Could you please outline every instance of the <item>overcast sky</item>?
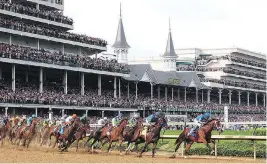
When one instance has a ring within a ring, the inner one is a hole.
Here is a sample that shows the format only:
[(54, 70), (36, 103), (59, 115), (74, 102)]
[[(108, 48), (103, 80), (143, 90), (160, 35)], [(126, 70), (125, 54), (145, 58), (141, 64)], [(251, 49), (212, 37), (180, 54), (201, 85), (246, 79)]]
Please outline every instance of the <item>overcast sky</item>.
[(216, 48), (237, 47), (256, 52), (267, 54), (267, 0), (65, 0), (65, 9), (64, 14), (74, 19), (74, 31), (78, 33), (88, 34), (87, 35), (104, 39), (108, 41), (108, 52), (113, 52), (113, 49), (109, 47), (114, 43), (117, 31), (119, 15), (119, 5), (122, 1), (122, 11), (124, 27), (128, 44), (132, 47), (129, 51), (129, 57), (159, 56), (164, 53), (167, 41), (169, 25), (168, 22), (169, 16), (171, 19), (171, 25), (174, 44), (176, 49), (183, 48)]

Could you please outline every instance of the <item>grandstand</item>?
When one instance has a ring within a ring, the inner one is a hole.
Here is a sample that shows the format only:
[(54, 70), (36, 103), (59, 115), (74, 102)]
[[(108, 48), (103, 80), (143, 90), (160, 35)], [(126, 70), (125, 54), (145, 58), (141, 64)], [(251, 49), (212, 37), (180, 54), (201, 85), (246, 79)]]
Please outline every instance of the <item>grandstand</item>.
[[(64, 0), (51, 1), (37, 0), (0, 0), (0, 107), (5, 114), (34, 113), (38, 115), (52, 113), (59, 115), (66, 113), (86, 113), (92, 116), (96, 115), (100, 116), (113, 115), (119, 110), (129, 115), (133, 112), (139, 112), (142, 117), (161, 109), (169, 115), (191, 115), (188, 118), (209, 110), (214, 114), (223, 114), (224, 106), (229, 106), (229, 121), (265, 121), (266, 91), (266, 56), (240, 49), (206, 50), (175, 50), (170, 29), (167, 42), (166, 51), (157, 63), (160, 61), (161, 68), (155, 69), (153, 60), (141, 62), (137, 60), (133, 61), (128, 61), (128, 51), (130, 47), (126, 40), (121, 14), (116, 38), (113, 46), (116, 59), (107, 59), (97, 54), (107, 51), (107, 42), (100, 38), (72, 33), (68, 31), (73, 29), (73, 19), (63, 15), (64, 5)], [(190, 57), (194, 56), (189, 61), (182, 58), (184, 56)]]

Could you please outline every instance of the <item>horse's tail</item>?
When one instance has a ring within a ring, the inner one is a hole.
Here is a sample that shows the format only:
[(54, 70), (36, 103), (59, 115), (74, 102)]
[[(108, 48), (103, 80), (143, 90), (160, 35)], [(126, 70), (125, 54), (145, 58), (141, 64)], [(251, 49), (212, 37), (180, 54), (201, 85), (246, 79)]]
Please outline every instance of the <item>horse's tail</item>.
[(182, 142), (185, 138), (185, 131), (182, 131), (182, 132), (176, 140), (175, 143), (176, 146), (178, 143), (179, 141), (180, 143), (182, 139)]

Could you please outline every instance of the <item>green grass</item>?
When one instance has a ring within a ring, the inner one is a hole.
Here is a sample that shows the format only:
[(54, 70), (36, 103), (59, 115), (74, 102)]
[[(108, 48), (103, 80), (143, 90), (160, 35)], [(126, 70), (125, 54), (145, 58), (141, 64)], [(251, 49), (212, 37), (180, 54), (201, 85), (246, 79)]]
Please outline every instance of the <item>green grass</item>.
[[(226, 131), (222, 131), (224, 132), (220, 134), (223, 135), (244, 135), (248, 136), (253, 134), (252, 133), (251, 131), (239, 131), (225, 130)], [(183, 131), (181, 130), (166, 130), (164, 133), (164, 135), (178, 135)], [(218, 132), (216, 131), (212, 131), (213, 136), (214, 135), (218, 135)], [(164, 132), (160, 133), (163, 134), (163, 133)]]

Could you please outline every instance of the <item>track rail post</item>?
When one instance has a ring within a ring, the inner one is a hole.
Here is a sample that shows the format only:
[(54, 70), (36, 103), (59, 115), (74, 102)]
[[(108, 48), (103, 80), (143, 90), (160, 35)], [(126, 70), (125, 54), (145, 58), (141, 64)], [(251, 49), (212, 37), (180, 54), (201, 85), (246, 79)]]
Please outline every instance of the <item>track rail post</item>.
[(253, 144), (254, 152), (254, 160), (256, 160), (256, 142), (257, 141), (253, 140)]
[(215, 147), (215, 156), (217, 159), (217, 142), (216, 138), (214, 143)]

